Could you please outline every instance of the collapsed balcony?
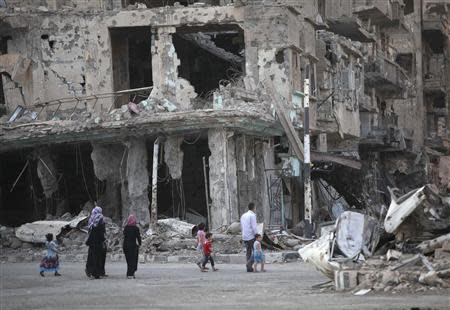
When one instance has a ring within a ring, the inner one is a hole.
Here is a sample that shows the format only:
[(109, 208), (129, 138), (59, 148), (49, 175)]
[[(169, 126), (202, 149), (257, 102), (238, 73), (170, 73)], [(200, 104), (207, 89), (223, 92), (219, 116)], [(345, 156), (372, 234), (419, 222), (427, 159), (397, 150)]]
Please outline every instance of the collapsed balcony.
[(403, 0), (388, 1), (370, 0), (366, 0), (358, 2), (362, 5), (353, 7), (353, 14), (357, 16), (363, 20), (370, 20), (370, 23), (374, 25), (390, 26), (391, 25), (403, 21)]
[(374, 88), (384, 93), (385, 98), (401, 98), (404, 92), (407, 88), (407, 81), (409, 81), (407, 73), (396, 63), (391, 61), (384, 57), (376, 57), (369, 60), (368, 66), (365, 69), (365, 86), (368, 88)]
[(448, 8), (448, 3), (441, 3), (434, 1), (424, 1), (423, 5), (424, 7), (423, 11), (422, 26), (423, 32), (436, 31), (442, 34), (442, 36), (447, 36), (448, 23), (448, 19), (446, 15)]

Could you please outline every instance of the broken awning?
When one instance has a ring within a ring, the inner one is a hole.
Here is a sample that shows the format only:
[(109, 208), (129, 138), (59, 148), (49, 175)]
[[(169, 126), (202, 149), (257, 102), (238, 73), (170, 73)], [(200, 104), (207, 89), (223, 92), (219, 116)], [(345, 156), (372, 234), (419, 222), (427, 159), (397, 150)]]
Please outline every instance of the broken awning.
[(388, 210), (384, 223), (385, 230), (389, 233), (393, 233), (414, 210), (424, 201), (426, 197), (424, 193), (425, 186), (418, 189), (412, 191), (401, 197), (397, 199), (392, 199), (391, 203)]

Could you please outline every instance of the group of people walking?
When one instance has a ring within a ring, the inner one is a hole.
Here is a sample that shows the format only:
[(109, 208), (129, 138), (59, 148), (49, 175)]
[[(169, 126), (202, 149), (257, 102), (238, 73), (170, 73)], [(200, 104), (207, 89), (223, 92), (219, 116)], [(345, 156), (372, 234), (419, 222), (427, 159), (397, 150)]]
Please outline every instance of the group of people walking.
[[(88, 246), (88, 255), (85, 270), (86, 275), (92, 279), (96, 279), (103, 278), (108, 276), (105, 271), (105, 266), (107, 247), (105, 233), (105, 223), (101, 207), (97, 206), (92, 210), (88, 223), (88, 237), (85, 244)], [(137, 271), (139, 247), (141, 244), (141, 237), (139, 228), (137, 226), (137, 219), (132, 213), (125, 222), (124, 225), (123, 236), (124, 234), (123, 249), (127, 264), (127, 278), (135, 278), (135, 272)], [(60, 276), (59, 272), (59, 265), (58, 248), (52, 234), (46, 234), (47, 241), (46, 244), (47, 252), (40, 264), (40, 275), (44, 277), (44, 272), (54, 272), (55, 276)]]
[[(107, 247), (105, 235), (105, 223), (101, 207), (97, 206), (92, 210), (88, 223), (88, 236), (86, 244), (89, 248), (85, 271), (86, 275), (92, 279), (96, 279), (107, 277), (105, 270), (105, 266)], [(242, 239), (246, 247), (247, 272), (257, 272), (257, 265), (261, 265), (260, 270), (265, 272), (264, 265), (264, 254), (261, 247), (262, 237), (258, 232), (255, 210), (255, 205), (251, 202), (248, 206), (248, 211), (242, 215), (241, 220)], [(142, 241), (139, 228), (137, 226), (137, 219), (132, 213), (124, 223), (123, 236), (124, 234), (123, 249), (127, 264), (127, 278), (135, 278), (135, 273), (137, 270), (139, 250)], [(201, 271), (206, 273), (209, 269), (206, 266), (209, 262), (213, 271), (217, 271), (213, 257), (213, 234), (210, 232), (206, 232), (206, 225), (202, 223), (198, 225), (197, 240), (197, 250), (201, 253), (201, 258), (196, 262)], [(53, 272), (55, 276), (60, 276), (59, 269), (58, 247), (51, 234), (46, 235), (47, 242), (46, 243), (47, 253), (40, 263), (40, 275), (44, 277), (44, 272)]]

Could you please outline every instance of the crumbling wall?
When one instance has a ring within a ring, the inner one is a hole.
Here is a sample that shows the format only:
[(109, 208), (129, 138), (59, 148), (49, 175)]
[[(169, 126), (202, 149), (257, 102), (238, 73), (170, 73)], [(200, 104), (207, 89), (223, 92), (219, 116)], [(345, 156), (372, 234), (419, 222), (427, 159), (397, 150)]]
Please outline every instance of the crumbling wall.
[[(5, 94), (6, 100), (9, 104), (8, 109), (13, 110), (18, 104), (29, 105), (54, 99), (86, 95), (86, 78), (85, 53), (91, 31), (96, 28), (91, 25), (92, 19), (88, 16), (74, 16), (54, 14), (42, 15), (36, 13), (21, 17), (29, 23), (29, 30), (24, 32), (23, 29), (14, 32), (7, 45), (8, 55), (17, 54), (27, 58), (32, 64), (25, 78), (18, 80), (13, 79), (3, 87), (7, 90)], [(73, 104), (63, 105), (61, 109), (71, 108)], [(14, 28), (14, 19), (8, 19)], [(17, 96), (22, 92), (24, 96)], [(45, 117), (45, 112), (40, 116)]]
[(293, 36), (289, 30), (290, 23), (294, 18), (289, 19), (292, 14), (283, 8), (274, 8), (267, 10), (263, 7), (248, 7), (245, 11), (244, 31), (245, 31), (246, 74), (254, 78), (256, 83), (267, 78), (272, 78), (276, 89), (285, 98), (290, 100), (291, 94), (289, 66), (287, 60), (286, 47), (291, 46), (299, 47), (299, 36)]
[(209, 171), (210, 193), (212, 201), (210, 210), (211, 224), (211, 229), (216, 229), (225, 225), (228, 225), (239, 219), (239, 215), (236, 196), (237, 188), (237, 180), (236, 171), (234, 168), (236, 159), (232, 150), (230, 150), (229, 140), (234, 134), (223, 129), (210, 129), (208, 132), (208, 141), (211, 154), (209, 158)]
[(317, 110), (318, 118), (320, 123), (319, 127), (325, 130), (329, 133), (338, 133), (341, 139), (348, 136), (355, 137), (360, 137), (360, 104), (364, 105), (364, 101), (366, 98), (364, 94), (364, 72), (363, 67), (360, 63), (362, 55), (359, 49), (359, 44), (352, 43), (351, 41), (333, 33), (323, 31), (319, 33), (320, 44), (317, 46), (319, 61), (317, 68), (320, 92), (320, 98), (325, 101), (317, 105)]

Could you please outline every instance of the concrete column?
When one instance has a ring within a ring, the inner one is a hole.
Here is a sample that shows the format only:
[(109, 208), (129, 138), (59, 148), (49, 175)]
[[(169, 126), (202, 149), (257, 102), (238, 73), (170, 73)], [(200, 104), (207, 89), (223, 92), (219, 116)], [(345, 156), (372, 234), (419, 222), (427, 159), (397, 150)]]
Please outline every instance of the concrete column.
[(423, 97), (423, 62), (422, 55), (423, 57), (421, 24), (422, 8), (422, 0), (414, 0), (414, 8), (415, 8), (413, 29), (414, 47), (414, 51), (416, 64), (416, 88), (417, 88), (415, 113), (416, 117), (415, 119), (417, 123), (416, 124), (413, 137), (414, 139), (414, 148), (418, 151), (424, 143), (424, 139), (426, 135), (425, 110)]
[(180, 65), (180, 61), (177, 55), (172, 39), (172, 34), (176, 32), (176, 27), (160, 27), (153, 32), (151, 44), (153, 76), (153, 88), (151, 96), (163, 100), (170, 109), (187, 110), (192, 108), (190, 100), (197, 97), (193, 86), (186, 80), (178, 76), (178, 68)]
[[(266, 178), (270, 178), (270, 175), (275, 175), (275, 157), (273, 145), (273, 141), (271, 138), (272, 142), (271, 143), (263, 142), (261, 145), (261, 154), (260, 158), (261, 164), (261, 168), (259, 174), (259, 184), (261, 199), (261, 205), (260, 205), (262, 217), (266, 225), (268, 225), (270, 221), (270, 204), (268, 194), (267, 182)], [(267, 173), (265, 170), (268, 169)]]
[(123, 159), (126, 154), (126, 150), (124, 146), (120, 144), (100, 144), (92, 143), (92, 150), (91, 157), (93, 164), (94, 172), (97, 178), (102, 181), (106, 181), (106, 188), (105, 192), (99, 199), (98, 204), (102, 207), (104, 215), (110, 217), (115, 220), (121, 220), (122, 218), (120, 191), (122, 181), (121, 174), (121, 169), (125, 168), (126, 164)]
[(209, 164), (210, 194), (212, 201), (210, 213), (211, 213), (211, 228), (216, 229), (224, 225), (228, 225), (233, 221), (238, 220), (237, 187), (236, 164), (236, 159), (233, 151), (229, 151), (228, 136), (230, 133), (223, 129), (210, 129), (208, 132), (208, 141), (211, 154), (209, 158)]
[(165, 98), (173, 102), (176, 102), (176, 81), (178, 77), (177, 67), (181, 65), (172, 42), (172, 34), (176, 32), (176, 27), (159, 27), (153, 33), (151, 43), (153, 82), (154, 89), (152, 93), (155, 97)]
[(147, 150), (145, 141), (142, 137), (141, 139), (133, 139), (129, 142), (126, 172), (127, 185), (126, 188), (126, 196), (127, 200), (123, 204), (123, 217), (127, 216), (131, 213), (135, 214), (138, 220), (141, 225), (146, 225), (150, 223), (149, 201), (148, 197), (149, 175), (147, 165)]

